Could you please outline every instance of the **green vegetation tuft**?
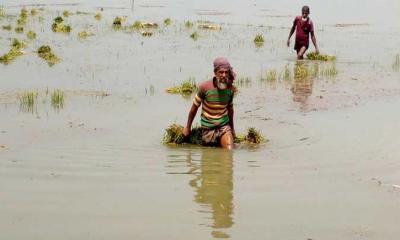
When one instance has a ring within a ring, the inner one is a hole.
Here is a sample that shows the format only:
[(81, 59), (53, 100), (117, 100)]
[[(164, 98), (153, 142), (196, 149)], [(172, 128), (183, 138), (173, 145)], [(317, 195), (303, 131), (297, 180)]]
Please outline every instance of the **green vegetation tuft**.
[(166, 90), (169, 93), (174, 94), (189, 95), (197, 91), (198, 87), (195, 81), (195, 79), (190, 77), (190, 78), (184, 81), (178, 86), (172, 87)]
[(189, 36), (195, 41), (197, 41), (200, 36), (196, 31), (194, 32)]
[(93, 17), (98, 21), (100, 21), (102, 17), (101, 13), (95, 13), (97, 14)]
[(335, 61), (336, 59), (336, 57), (335, 56), (327, 55), (320, 54), (315, 52), (312, 52), (307, 54), (307, 58), (310, 60), (325, 61)]
[(84, 40), (88, 37), (91, 36), (95, 35), (94, 34), (87, 31), (82, 31), (78, 33), (78, 39), (80, 40)]
[(172, 20), (170, 18), (166, 18), (164, 21), (164, 23), (167, 27), (168, 26), (172, 24)]
[(29, 91), (25, 91), (22, 95), (19, 95), (20, 106), (23, 110), (31, 112), (33, 112), (33, 108), (35, 104), (37, 101), (38, 92)]
[(115, 16), (115, 18), (112, 25), (115, 30), (118, 30), (122, 28), (122, 18), (117, 16), (116, 18)]
[(68, 17), (73, 14), (67, 10), (64, 10), (63, 13), (63, 14), (64, 17)]
[(64, 105), (64, 92), (58, 89), (56, 89), (56, 90), (52, 92), (51, 97), (51, 104), (53, 108), (62, 108)]
[(27, 37), (28, 39), (32, 40), (36, 38), (36, 33), (34, 31), (30, 30), (29, 32), (28, 30)]
[(188, 28), (192, 28), (194, 24), (190, 21), (185, 21), (185, 27)]
[(266, 74), (266, 80), (269, 81), (276, 81), (277, 79), (277, 71), (274, 69), (270, 70), (268, 70)]
[(15, 27), (15, 32), (18, 33), (23, 33), (24, 31), (24, 27), (22, 26), (19, 26)]
[(309, 69), (305, 66), (301, 64), (297, 65), (296, 64), (295, 71), (295, 78), (298, 79), (304, 79), (308, 77), (309, 75)]
[(71, 29), (70, 25), (65, 25), (64, 23), (64, 19), (60, 16), (59, 16), (55, 18), (53, 23), (52, 26), (52, 31), (55, 32), (70, 33), (72, 29)]
[(4, 30), (11, 31), (12, 27), (11, 25), (3, 25), (2, 28)]
[(47, 61), (48, 65), (51, 66), (52, 66), (59, 62), (60, 60), (54, 53), (53, 54), (51, 49), (48, 45), (44, 45), (40, 47), (39, 46), (38, 53), (39, 57), (40, 57)]
[(24, 42), (20, 42), (18, 39), (14, 39), (11, 45), (11, 48), (8, 53), (7, 53), (0, 57), (0, 63), (2, 63), (6, 65), (10, 63), (16, 59), (19, 56), (23, 55), (22, 49), (26, 46)]

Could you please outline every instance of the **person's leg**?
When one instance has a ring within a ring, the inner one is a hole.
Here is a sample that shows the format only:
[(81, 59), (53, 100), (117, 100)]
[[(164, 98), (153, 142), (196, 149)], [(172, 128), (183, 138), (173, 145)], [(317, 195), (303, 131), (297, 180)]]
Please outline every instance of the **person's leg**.
[(307, 49), (308, 48), (304, 46), (302, 47), (301, 47), (299, 51), (297, 53), (297, 59), (300, 60), (304, 58), (303, 56), (305, 52)]
[(231, 131), (228, 131), (224, 133), (221, 138), (221, 144), (222, 148), (229, 149), (227, 150), (232, 150), (234, 147), (234, 141), (233, 136)]

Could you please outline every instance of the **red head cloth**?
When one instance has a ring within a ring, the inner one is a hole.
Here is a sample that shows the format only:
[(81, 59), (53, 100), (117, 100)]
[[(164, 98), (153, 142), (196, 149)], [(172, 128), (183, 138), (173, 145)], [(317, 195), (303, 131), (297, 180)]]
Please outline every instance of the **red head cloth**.
[(227, 58), (223, 57), (217, 57), (214, 61), (213, 63), (214, 67), (214, 72), (221, 68), (229, 69), (231, 73), (231, 79), (229, 80), (233, 81), (235, 79), (236, 75), (231, 66)]

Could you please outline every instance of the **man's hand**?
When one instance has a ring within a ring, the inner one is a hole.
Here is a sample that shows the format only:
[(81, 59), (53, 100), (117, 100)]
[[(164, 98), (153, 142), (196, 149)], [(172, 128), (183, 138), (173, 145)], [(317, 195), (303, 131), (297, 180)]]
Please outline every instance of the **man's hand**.
[(290, 39), (288, 39), (287, 42), (287, 47), (291, 46), (290, 45)]
[(190, 135), (190, 129), (186, 127), (183, 129), (183, 134), (186, 138), (187, 137)]

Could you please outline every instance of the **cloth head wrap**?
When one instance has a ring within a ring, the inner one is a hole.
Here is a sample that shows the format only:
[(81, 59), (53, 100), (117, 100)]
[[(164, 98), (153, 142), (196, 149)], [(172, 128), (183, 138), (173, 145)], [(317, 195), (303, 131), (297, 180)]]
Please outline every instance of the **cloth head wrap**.
[(214, 60), (213, 64), (214, 66), (214, 71), (215, 73), (218, 69), (223, 68), (228, 69), (230, 71), (232, 79), (229, 80), (233, 81), (235, 79), (236, 75), (236, 74), (233, 70), (227, 58), (223, 57), (218, 57)]

